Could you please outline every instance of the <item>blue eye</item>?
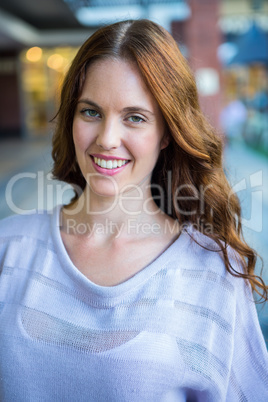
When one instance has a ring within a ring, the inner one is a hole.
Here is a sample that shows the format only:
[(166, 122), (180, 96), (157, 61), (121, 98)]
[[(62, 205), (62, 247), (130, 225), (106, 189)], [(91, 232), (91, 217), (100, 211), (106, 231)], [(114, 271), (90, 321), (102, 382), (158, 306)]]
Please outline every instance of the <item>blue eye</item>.
[(100, 115), (96, 110), (92, 109), (84, 109), (80, 112), (83, 114), (88, 117), (99, 117)]
[(134, 116), (136, 115), (132, 116), (131, 116), (127, 119), (130, 119), (128, 120), (134, 123), (139, 123), (145, 121), (144, 119), (138, 116)]

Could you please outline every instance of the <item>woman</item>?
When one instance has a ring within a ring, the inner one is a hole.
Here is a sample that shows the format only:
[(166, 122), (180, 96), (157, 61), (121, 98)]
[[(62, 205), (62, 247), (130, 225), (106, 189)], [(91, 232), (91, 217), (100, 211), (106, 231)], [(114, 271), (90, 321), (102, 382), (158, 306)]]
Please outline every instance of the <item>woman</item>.
[(147, 20), (120, 22), (100, 29), (84, 43), (75, 58), (64, 82), (53, 143), (54, 177), (74, 185), (76, 195), (70, 204), (46, 213), (9, 218), (1, 223), (1, 259), (3, 268), (0, 278), (0, 318), (0, 391), (2, 401), (235, 401), (266, 401), (268, 394), (268, 361), (266, 348), (259, 326), (251, 290), (257, 291), (267, 300), (267, 286), (254, 274), (255, 252), (241, 239), (240, 207), (225, 178), (221, 163), (221, 142), (200, 112), (194, 79), (174, 40), (163, 28)]

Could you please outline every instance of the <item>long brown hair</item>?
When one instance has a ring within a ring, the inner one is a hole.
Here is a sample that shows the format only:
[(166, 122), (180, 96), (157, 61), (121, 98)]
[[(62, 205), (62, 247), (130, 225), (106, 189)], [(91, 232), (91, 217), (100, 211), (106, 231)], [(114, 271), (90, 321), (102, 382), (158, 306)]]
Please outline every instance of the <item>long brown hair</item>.
[[(158, 103), (164, 117), (170, 141), (168, 147), (162, 150), (152, 176), (152, 192), (157, 203), (156, 190), (158, 184), (164, 190), (166, 202), (158, 206), (182, 225), (190, 223), (202, 232), (215, 241), (222, 253), (226, 268), (232, 275), (248, 279), (253, 289), (266, 300), (268, 288), (260, 277), (254, 274), (256, 259), (256, 252), (249, 247), (243, 239), (242, 233), (240, 205), (237, 196), (233, 193), (222, 168), (222, 141), (209, 124), (200, 109), (195, 81), (189, 67), (172, 36), (160, 26), (148, 20), (127, 20), (103, 27), (96, 32), (82, 45), (75, 58), (66, 77), (62, 88), (60, 109), (57, 114), (57, 127), (54, 135), (52, 155), (54, 160), (53, 174), (55, 178), (69, 183), (83, 190), (86, 182), (76, 161), (72, 133), (72, 126), (75, 109), (85, 81), (87, 69), (92, 62), (101, 58), (119, 58), (136, 63), (140, 72), (152, 94)], [(228, 250), (228, 245), (234, 250), (242, 265), (243, 271), (238, 273), (231, 264)]]

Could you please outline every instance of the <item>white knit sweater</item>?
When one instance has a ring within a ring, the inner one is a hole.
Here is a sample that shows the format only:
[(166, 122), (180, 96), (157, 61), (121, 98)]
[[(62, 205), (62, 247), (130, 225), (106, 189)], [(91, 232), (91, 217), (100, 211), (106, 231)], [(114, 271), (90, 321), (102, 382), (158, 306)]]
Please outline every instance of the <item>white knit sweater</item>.
[[(149, 265), (124, 283), (111, 287), (98, 286), (86, 278), (71, 262), (59, 236), (59, 206), (54, 212), (8, 218), (0, 222), (0, 401), (5, 402), (57, 402), (62, 401), (161, 402), (190, 401), (264, 402), (268, 400), (268, 357), (250, 290), (244, 281), (227, 273), (219, 253), (206, 250), (192, 241), (187, 233), (183, 233), (171, 246)], [(199, 235), (199, 239), (208, 241), (205, 236)]]

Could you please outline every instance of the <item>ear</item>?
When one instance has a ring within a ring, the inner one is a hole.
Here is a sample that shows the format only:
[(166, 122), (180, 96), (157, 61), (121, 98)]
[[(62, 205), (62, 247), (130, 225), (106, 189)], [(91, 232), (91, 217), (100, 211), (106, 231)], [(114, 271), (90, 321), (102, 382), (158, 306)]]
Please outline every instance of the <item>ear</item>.
[(163, 136), (161, 141), (160, 148), (162, 150), (166, 148), (169, 144), (170, 142), (170, 138), (169, 134), (165, 132)]

